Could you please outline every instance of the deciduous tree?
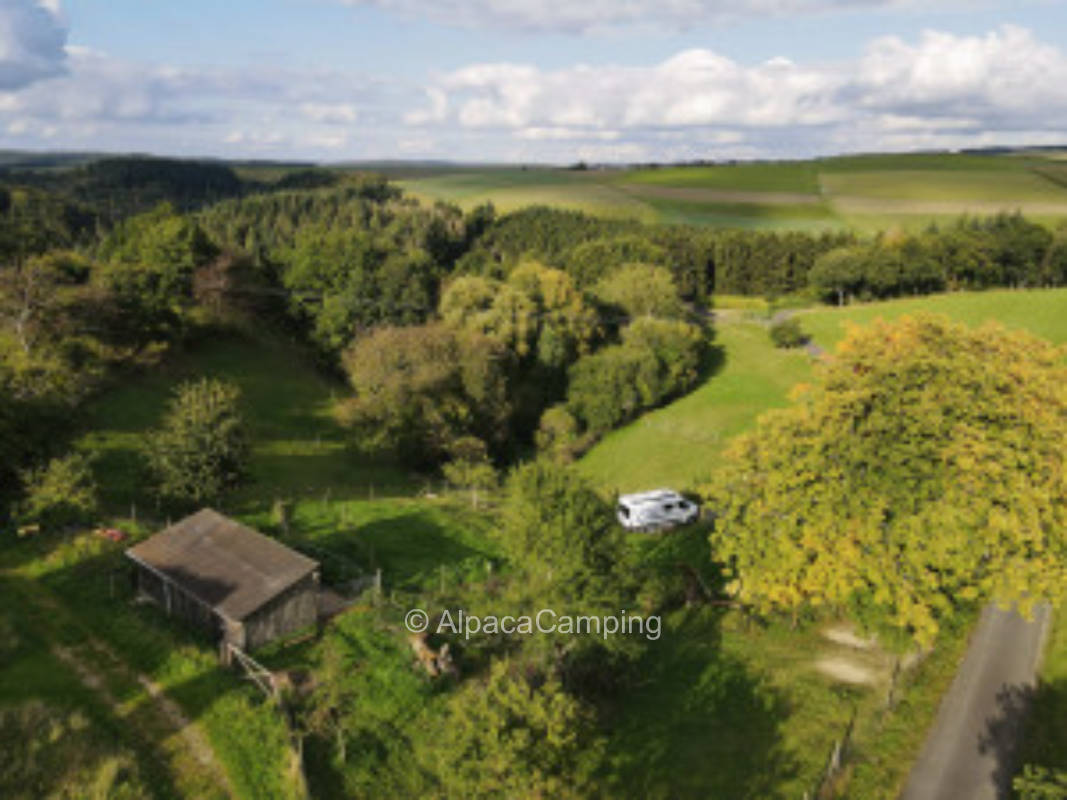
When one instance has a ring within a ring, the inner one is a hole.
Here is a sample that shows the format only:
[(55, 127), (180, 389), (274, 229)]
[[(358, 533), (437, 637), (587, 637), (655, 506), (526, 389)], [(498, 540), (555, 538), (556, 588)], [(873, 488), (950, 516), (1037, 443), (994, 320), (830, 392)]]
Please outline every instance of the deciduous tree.
[(246, 475), (249, 444), (239, 405), (240, 392), (237, 386), (219, 380), (206, 378), (179, 386), (159, 429), (149, 435), (145, 444), (145, 453), (159, 493), (164, 498), (182, 503), (200, 504), (216, 500), (227, 490), (237, 485)]
[(584, 798), (596, 793), (592, 774), (604, 752), (604, 741), (596, 735), (592, 712), (578, 700), (565, 692), (559, 681), (528, 676), (517, 665), (505, 660), (496, 660), (485, 680), (472, 679), (449, 700), (445, 713), (419, 756), (426, 768), (438, 778), (442, 798), (519, 798), (530, 800), (545, 798)]
[(763, 416), (756, 431), (737, 438), (707, 495), (718, 516), (712, 539), (714, 555), (734, 570), (737, 596), (761, 610), (793, 610), (819, 604), (871, 609), (884, 621), (906, 630), (925, 645), (933, 642), (940, 620), (961, 602), (995, 599), (1028, 608), (1063, 585), (1067, 577), (1067, 379), (1063, 351), (1033, 336), (990, 325), (972, 330), (939, 317), (923, 316), (851, 331), (814, 386), (799, 392), (797, 406)]

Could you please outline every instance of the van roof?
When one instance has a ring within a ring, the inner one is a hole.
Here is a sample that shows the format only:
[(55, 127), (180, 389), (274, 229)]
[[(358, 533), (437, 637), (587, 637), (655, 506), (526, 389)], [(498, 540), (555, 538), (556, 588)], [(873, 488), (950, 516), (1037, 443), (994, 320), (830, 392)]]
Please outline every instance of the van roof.
[(617, 499), (619, 503), (629, 506), (634, 506), (657, 502), (683, 500), (684, 498), (676, 491), (669, 489), (658, 489), (651, 491), (622, 495)]

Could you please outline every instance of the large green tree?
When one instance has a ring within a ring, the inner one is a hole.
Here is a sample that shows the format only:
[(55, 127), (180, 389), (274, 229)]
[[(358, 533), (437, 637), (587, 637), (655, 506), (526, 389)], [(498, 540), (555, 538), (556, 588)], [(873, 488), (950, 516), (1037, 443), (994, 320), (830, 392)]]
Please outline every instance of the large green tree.
[(666, 267), (647, 264), (625, 264), (611, 272), (597, 283), (595, 290), (598, 297), (609, 304), (617, 307), (630, 317), (652, 316), (666, 318), (677, 318), (682, 316), (684, 310), (674, 278)]
[(518, 577), (513, 586), (515, 595), (527, 614), (542, 608), (551, 608), (559, 614), (568, 612), (591, 613), (606, 609), (618, 612), (617, 604), (625, 591), (623, 584), (623, 539), (609, 507), (571, 468), (540, 460), (517, 467), (509, 476), (498, 535), (501, 548)]
[(356, 395), (346, 404), (344, 415), (361, 445), (368, 450), (392, 452), (414, 466), (430, 466), (442, 461), (454, 441), (460, 437), (475, 436), (490, 445), (500, 445), (508, 435), (507, 352), (499, 344), (483, 334), (455, 330), (441, 323), (404, 327), (383, 327), (358, 340), (344, 355), (344, 363)]
[(733, 569), (738, 597), (762, 610), (793, 610), (819, 603), (862, 610), (928, 644), (934, 640), (940, 619), (952, 613), (955, 603), (993, 598), (1027, 607), (1061, 587), (1067, 578), (1067, 376), (1064, 351), (1030, 335), (989, 325), (973, 330), (935, 316), (921, 316), (852, 330), (813, 386), (800, 392), (797, 406), (763, 416), (756, 431), (738, 438), (727, 453), (726, 464), (706, 493), (718, 516), (712, 540), (714, 555)]

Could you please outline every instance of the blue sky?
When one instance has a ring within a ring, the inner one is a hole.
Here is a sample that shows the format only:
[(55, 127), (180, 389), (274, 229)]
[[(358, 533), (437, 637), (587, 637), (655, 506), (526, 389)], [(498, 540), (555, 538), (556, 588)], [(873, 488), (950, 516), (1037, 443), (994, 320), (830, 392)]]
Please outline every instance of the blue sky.
[(441, 0), (183, 0), (0, 0), (0, 148), (140, 150), (163, 154), (326, 160), (404, 158), (567, 163), (578, 159), (615, 162), (712, 158), (799, 157), (839, 152), (1067, 142), (1067, 4), (1054, 0)]

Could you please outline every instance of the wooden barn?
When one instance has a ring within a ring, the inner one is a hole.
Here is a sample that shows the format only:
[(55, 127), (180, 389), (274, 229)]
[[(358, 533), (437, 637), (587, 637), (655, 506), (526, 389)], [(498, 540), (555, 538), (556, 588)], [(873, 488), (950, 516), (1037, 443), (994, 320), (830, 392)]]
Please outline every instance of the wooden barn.
[(166, 611), (218, 636), (224, 657), (229, 653), (228, 643), (247, 651), (317, 622), (319, 563), (254, 530), (206, 507), (125, 551), (136, 566), (137, 590)]

